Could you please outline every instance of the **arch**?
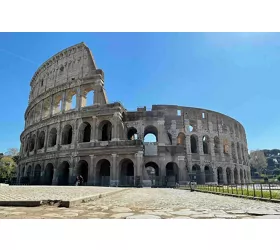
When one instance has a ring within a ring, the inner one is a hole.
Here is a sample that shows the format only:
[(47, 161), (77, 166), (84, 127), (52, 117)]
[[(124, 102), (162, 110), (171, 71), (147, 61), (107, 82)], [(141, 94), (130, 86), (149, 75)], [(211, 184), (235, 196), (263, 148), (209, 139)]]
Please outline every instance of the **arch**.
[(83, 177), (84, 181), (84, 183), (87, 183), (88, 179), (88, 165), (87, 161), (83, 160), (82, 160), (78, 162), (76, 173), (77, 176), (81, 175)]
[(27, 169), (26, 176), (30, 178), (32, 169), (31, 165), (29, 165)]
[(90, 142), (91, 136), (91, 126), (88, 122), (84, 122), (80, 125), (79, 134), (79, 142)]
[(148, 125), (150, 126), (145, 127), (144, 132), (144, 142), (158, 142), (158, 131), (156, 127), (152, 125)]
[(97, 185), (104, 186), (110, 186), (110, 162), (106, 159), (102, 159), (98, 161), (96, 165), (97, 177)]
[(53, 97), (53, 114), (56, 114), (62, 111), (62, 94), (61, 92), (57, 94)]
[(45, 133), (46, 132), (42, 131), (39, 133), (38, 142), (38, 149), (42, 149), (44, 147), (45, 141)]
[(137, 140), (138, 138), (137, 129), (133, 127), (130, 127), (128, 130), (127, 135), (127, 139), (130, 140)]
[(194, 164), (192, 167), (192, 175), (191, 173), (192, 177), (191, 175), (192, 179), (191, 177), (192, 180), (197, 182), (197, 184), (204, 184), (203, 181), (204, 183), (203, 179), (200, 166), (198, 164)]
[(207, 183), (214, 182), (213, 170), (211, 166), (206, 165), (204, 168), (205, 176), (205, 182)]
[(94, 91), (93, 87), (89, 86), (88, 86), (82, 91), (81, 102), (81, 107), (85, 107), (94, 105)]
[(175, 186), (178, 181), (179, 181), (178, 174), (179, 170), (178, 172), (178, 165), (174, 162), (168, 162), (166, 166), (166, 176), (167, 186)]
[(68, 124), (64, 126), (62, 133), (62, 145), (64, 145), (71, 144), (72, 142), (72, 135), (73, 131), (72, 130), (72, 126)]
[(209, 154), (210, 152), (210, 140), (208, 136), (206, 135), (205, 134), (202, 138), (203, 148), (203, 153), (205, 154)]
[(228, 166), (226, 169), (227, 185), (228, 184), (232, 184), (231, 179), (231, 174), (232, 176), (231, 171), (231, 170)]
[(35, 144), (36, 136), (35, 134), (31, 137), (30, 142), (30, 144), (29, 147), (31, 153), (35, 148)]
[(23, 166), (22, 169), (21, 173), (21, 177), (24, 177), (25, 171), (25, 166)]
[(224, 154), (228, 155), (229, 153), (229, 144), (227, 139), (224, 139), (223, 142), (223, 150)]
[(41, 174), (41, 166), (42, 165), (38, 164), (35, 166), (34, 173), (34, 179), (33, 183), (36, 185), (39, 185), (40, 184)]
[(68, 90), (66, 93), (65, 104), (65, 108), (66, 112), (68, 110), (75, 109), (76, 107), (76, 91), (74, 89), (70, 89), (72, 90)]
[(48, 147), (54, 147), (57, 143), (57, 130), (56, 128), (52, 128), (50, 131), (48, 145)]
[(218, 136), (215, 136), (214, 139), (214, 150), (215, 154), (220, 154), (220, 141)]
[(63, 186), (65, 186), (69, 184), (69, 172), (70, 166), (68, 162), (66, 161), (65, 161), (61, 163), (58, 169), (58, 183), (56, 184)]
[(102, 141), (110, 141), (112, 137), (112, 125), (110, 121), (106, 120), (102, 121), (99, 125), (99, 140)]
[(223, 171), (222, 167), (218, 167), (217, 172), (217, 178), (218, 184), (223, 184), (224, 183), (223, 178)]
[(152, 184), (152, 186), (159, 186), (159, 166), (154, 162), (147, 162), (145, 165), (145, 169), (149, 179), (151, 180)]
[(180, 132), (177, 137), (177, 145), (180, 145), (185, 146), (186, 137), (184, 133)]
[(52, 185), (53, 176), (54, 172), (54, 168), (53, 164), (49, 163), (48, 163), (45, 168), (44, 175), (44, 181), (45, 185)]
[(198, 137), (194, 134), (193, 133), (190, 137), (191, 149), (191, 153), (198, 153), (198, 147), (197, 143), (198, 141)]
[(120, 185), (125, 186), (134, 186), (134, 164), (132, 160), (127, 158), (126, 158), (122, 160), (121, 161), (119, 165), (120, 173)]
[(239, 184), (238, 181), (238, 172), (236, 166), (234, 169), (234, 182), (235, 184)]
[(240, 180), (243, 185), (244, 183), (243, 172), (241, 168), (239, 172), (240, 172)]

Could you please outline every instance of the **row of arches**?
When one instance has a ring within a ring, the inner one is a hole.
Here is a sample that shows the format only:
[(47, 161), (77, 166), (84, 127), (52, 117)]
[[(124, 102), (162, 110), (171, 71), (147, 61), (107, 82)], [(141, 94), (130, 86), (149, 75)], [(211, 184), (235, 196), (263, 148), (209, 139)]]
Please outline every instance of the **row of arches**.
[[(38, 137), (36, 143), (36, 135), (34, 134), (26, 140), (24, 147), (24, 152), (32, 152), (35, 148), (39, 150), (43, 148), (45, 144), (45, 132), (41, 130)], [(110, 141), (112, 136), (112, 125), (110, 121), (105, 120), (99, 124), (99, 130), (98, 128), (99, 133), (98, 133), (100, 141)], [(91, 125), (87, 122), (83, 122), (80, 126), (78, 132), (78, 143), (86, 142), (90, 142), (91, 138), (92, 129)], [(63, 127), (61, 135), (61, 145), (68, 145), (72, 143), (73, 139), (73, 130), (72, 125), (68, 124)], [(57, 138), (58, 136), (56, 128), (52, 128), (49, 133), (49, 135), (47, 143), (47, 147), (53, 147), (57, 145)]]

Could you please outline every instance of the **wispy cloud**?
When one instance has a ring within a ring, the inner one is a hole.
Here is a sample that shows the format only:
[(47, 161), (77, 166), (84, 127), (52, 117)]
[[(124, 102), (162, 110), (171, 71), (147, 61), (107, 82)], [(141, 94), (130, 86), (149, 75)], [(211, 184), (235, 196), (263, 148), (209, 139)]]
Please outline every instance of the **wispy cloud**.
[(13, 56), (21, 60), (25, 61), (34, 65), (39, 66), (39, 64), (27, 58), (22, 56), (9, 51), (4, 49), (0, 49), (0, 52), (4, 52), (5, 53)]

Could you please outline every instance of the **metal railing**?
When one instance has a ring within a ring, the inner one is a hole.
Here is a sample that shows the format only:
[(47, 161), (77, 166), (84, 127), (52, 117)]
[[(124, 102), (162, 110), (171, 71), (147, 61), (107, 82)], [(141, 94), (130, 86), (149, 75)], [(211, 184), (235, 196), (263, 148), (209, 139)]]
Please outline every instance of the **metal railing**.
[[(249, 183), (245, 184), (227, 184), (223, 185), (205, 184), (197, 184), (192, 187), (196, 191), (202, 191), (214, 193), (220, 193), (244, 197), (249, 197), (265, 199), (274, 200), (280, 200), (280, 183)], [(187, 189), (191, 189), (191, 185), (187, 185), (183, 187), (181, 185), (181, 188)]]

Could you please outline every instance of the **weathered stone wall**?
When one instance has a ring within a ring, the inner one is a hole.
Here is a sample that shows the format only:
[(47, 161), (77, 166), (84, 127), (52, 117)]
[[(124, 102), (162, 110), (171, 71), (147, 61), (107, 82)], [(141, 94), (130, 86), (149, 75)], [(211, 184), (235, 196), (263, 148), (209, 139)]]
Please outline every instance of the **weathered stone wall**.
[[(29, 104), (25, 113), (25, 128), (21, 136), (21, 157), (18, 172), (19, 179), (27, 175), (34, 184), (40, 183), (65, 185), (74, 184), (76, 174), (82, 174), (89, 185), (117, 185), (122, 184), (133, 185), (137, 182), (144, 183), (148, 176), (146, 170), (150, 166), (155, 169), (155, 181), (157, 185), (164, 185), (177, 182), (185, 184), (191, 179), (195, 178), (199, 183), (211, 182), (228, 183), (250, 182), (250, 171), (248, 163), (248, 151), (245, 130), (239, 122), (227, 116), (210, 110), (172, 105), (153, 105), (151, 111), (147, 111), (145, 107), (131, 112), (126, 110), (121, 103), (109, 103), (104, 88), (104, 72), (97, 68), (90, 51), (86, 45), (82, 43), (64, 50), (51, 58), (40, 67), (32, 78)], [(156, 135), (156, 143), (144, 143), (144, 137), (149, 133)], [(90, 91), (94, 93), (91, 101), (88, 95)], [(137, 139), (130, 136), (137, 133)]]

